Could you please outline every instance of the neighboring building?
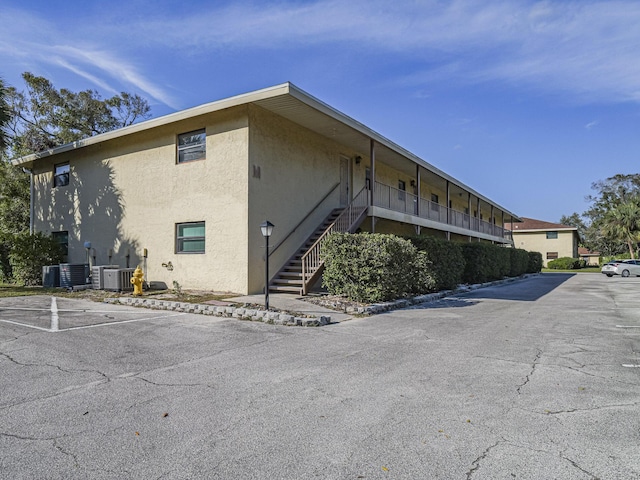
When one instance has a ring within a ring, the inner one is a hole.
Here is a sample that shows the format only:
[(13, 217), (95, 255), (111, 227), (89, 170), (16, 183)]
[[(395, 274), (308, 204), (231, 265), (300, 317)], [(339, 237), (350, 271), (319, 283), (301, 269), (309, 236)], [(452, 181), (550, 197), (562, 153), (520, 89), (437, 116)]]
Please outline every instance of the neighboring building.
[(146, 280), (170, 285), (176, 280), (182, 287), (246, 293), (261, 293), (264, 283), (264, 240), (259, 227), (266, 219), (276, 224), (270, 242), (270, 271), (274, 272), (273, 288), (284, 290), (288, 284), (295, 291), (306, 290), (317, 278), (322, 266), (316, 247), (310, 249), (315, 231), (319, 236), (333, 221), (324, 222), (332, 212), (344, 212), (331, 228), (338, 230), (434, 235), (456, 241), (484, 241), (512, 246), (511, 232), (516, 215), (370, 129), (288, 83), (229, 98), (154, 119), (16, 160), (14, 163), (32, 171), (32, 229), (56, 235), (67, 246), (69, 263), (84, 263), (87, 256), (97, 265), (144, 266)]
[(543, 263), (546, 268), (549, 261), (559, 258), (565, 257), (578, 258), (578, 248), (579, 236), (577, 228), (565, 225), (528, 218), (522, 216), (522, 223), (514, 224), (512, 234), (515, 247), (530, 251), (536, 251), (542, 253)]
[(578, 254), (581, 259), (585, 261), (588, 266), (600, 266), (600, 252), (593, 252), (584, 247), (578, 247)]

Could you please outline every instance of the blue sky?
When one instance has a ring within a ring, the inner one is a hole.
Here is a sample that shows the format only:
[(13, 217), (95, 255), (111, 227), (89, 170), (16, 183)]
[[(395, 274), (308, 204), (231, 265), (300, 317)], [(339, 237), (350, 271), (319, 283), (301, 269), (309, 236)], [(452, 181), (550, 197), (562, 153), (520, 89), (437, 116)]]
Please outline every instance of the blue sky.
[(105, 98), (121, 91), (140, 93), (151, 103), (153, 117), (288, 81), (366, 125), (521, 216), (556, 222), (561, 216), (586, 210), (592, 182), (620, 173), (638, 173), (640, 131), (640, 1), (393, 0), (240, 1), (98, 0), (0, 0), (0, 75), (10, 84), (22, 89), (21, 72), (28, 71), (48, 78), (59, 88), (98, 90)]

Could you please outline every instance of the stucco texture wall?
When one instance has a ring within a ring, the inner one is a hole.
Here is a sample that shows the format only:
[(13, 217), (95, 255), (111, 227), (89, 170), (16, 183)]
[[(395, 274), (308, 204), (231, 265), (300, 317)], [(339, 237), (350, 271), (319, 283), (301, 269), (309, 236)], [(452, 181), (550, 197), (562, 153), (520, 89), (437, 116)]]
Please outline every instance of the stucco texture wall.
[(574, 231), (558, 231), (558, 237), (555, 239), (546, 239), (546, 231), (538, 232), (521, 232), (513, 231), (514, 246), (529, 251), (541, 252), (543, 259), (543, 264), (545, 268), (550, 260), (546, 255), (551, 252), (557, 252), (558, 258), (565, 257), (578, 258), (577, 247), (577, 240)]
[[(90, 241), (96, 252), (96, 264), (107, 264), (109, 250), (113, 251), (112, 263), (126, 266), (126, 255), (130, 254), (130, 267), (143, 263), (142, 250), (148, 249), (146, 280), (153, 282), (162, 282), (171, 287), (174, 280), (185, 288), (202, 288), (243, 293), (247, 292), (247, 272), (241, 266), (247, 263), (247, 186), (248, 120), (245, 107), (239, 107), (149, 130), (58, 156), (54, 162), (70, 161), (70, 184), (65, 187), (51, 188), (53, 162), (38, 166), (35, 226), (37, 230), (47, 232), (69, 230), (69, 262), (85, 262), (84, 241)], [(175, 249), (175, 224), (203, 220), (206, 227), (206, 250), (204, 254), (176, 254)], [(176, 165), (176, 135), (206, 127), (206, 159)], [(172, 262), (173, 271), (161, 266)]]
[[(336, 187), (340, 182), (340, 163), (342, 156), (348, 160), (349, 170), (353, 172), (352, 158), (355, 154), (333, 140), (322, 136), (256, 106), (251, 106), (250, 111), (249, 176), (249, 210), (248, 221), (249, 259), (248, 264), (249, 290), (252, 294), (262, 292), (264, 284), (264, 239), (261, 234), (259, 225), (268, 219), (275, 227), (269, 244), (274, 247), (293, 232), (278, 249), (271, 249), (270, 262), (271, 278), (298, 249), (329, 213), (340, 205), (340, 187)], [(305, 218), (304, 223), (294, 231), (294, 227)], [(319, 201), (330, 192), (329, 196), (318, 206)], [(259, 177), (253, 175), (259, 168)]]

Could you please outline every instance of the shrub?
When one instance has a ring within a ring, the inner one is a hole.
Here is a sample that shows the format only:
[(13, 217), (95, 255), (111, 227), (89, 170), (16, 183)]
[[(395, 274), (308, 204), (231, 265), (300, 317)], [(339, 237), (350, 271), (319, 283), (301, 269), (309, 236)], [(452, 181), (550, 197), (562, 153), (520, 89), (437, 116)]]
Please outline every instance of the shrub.
[(465, 269), (463, 275), (463, 281), (466, 283), (481, 283), (500, 279), (509, 274), (510, 270), (510, 254), (507, 248), (487, 243), (475, 242), (461, 244), (462, 249), (465, 261)]
[(436, 291), (456, 288), (462, 282), (462, 278), (465, 266), (465, 262), (460, 244), (428, 236), (415, 236), (407, 238), (417, 249), (425, 254), (429, 263), (428, 268), (429, 272), (435, 283), (434, 288)]
[(42, 267), (46, 265), (59, 264), (63, 259), (63, 253), (62, 248), (58, 242), (50, 236), (39, 232), (34, 234), (26, 233), (17, 234), (14, 239), (9, 258), (13, 276), (13, 280), (22, 285), (38, 285), (42, 283)]
[(509, 248), (510, 256), (510, 271), (509, 276), (514, 277), (522, 275), (525, 273), (527, 273), (529, 261), (529, 255), (526, 250), (514, 248)]
[(528, 254), (529, 259), (527, 268), (526, 273), (537, 273), (541, 272), (543, 264), (543, 260), (542, 255), (540, 252), (529, 251)]
[(586, 267), (586, 261), (578, 258), (564, 257), (560, 257), (560, 258), (550, 261), (547, 266), (550, 269), (567, 270), (580, 269)]
[(390, 300), (417, 293), (424, 293), (433, 289), (434, 281), (430, 275), (427, 255), (421, 253), (408, 241), (392, 235), (380, 234), (346, 234), (334, 233), (328, 237), (321, 249), (321, 254), (325, 262), (325, 270), (323, 276), (323, 285), (333, 294), (341, 295), (353, 300), (363, 302), (376, 302)]

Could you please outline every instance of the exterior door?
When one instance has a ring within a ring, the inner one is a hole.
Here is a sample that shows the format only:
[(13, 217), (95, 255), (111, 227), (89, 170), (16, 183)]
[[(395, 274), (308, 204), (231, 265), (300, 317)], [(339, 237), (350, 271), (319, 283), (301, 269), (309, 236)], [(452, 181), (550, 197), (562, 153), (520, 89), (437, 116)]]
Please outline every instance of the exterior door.
[(350, 175), (350, 162), (349, 158), (345, 157), (340, 157), (340, 206), (346, 206), (350, 201), (349, 191)]

